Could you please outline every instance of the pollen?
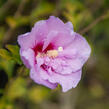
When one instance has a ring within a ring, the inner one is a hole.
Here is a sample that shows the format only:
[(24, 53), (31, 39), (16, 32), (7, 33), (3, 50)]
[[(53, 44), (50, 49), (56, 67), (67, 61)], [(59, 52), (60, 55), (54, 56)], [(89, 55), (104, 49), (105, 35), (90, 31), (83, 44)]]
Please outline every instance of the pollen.
[(53, 57), (53, 58), (58, 56), (58, 51), (56, 50), (50, 50), (48, 51), (47, 52), (47, 56), (49, 57)]
[(48, 53), (38, 53), (36, 57), (36, 58), (40, 58), (47, 57), (54, 58), (58, 56), (58, 50), (50, 50), (48, 51), (46, 52)]
[(63, 47), (58, 47), (58, 51), (61, 52), (63, 51)]

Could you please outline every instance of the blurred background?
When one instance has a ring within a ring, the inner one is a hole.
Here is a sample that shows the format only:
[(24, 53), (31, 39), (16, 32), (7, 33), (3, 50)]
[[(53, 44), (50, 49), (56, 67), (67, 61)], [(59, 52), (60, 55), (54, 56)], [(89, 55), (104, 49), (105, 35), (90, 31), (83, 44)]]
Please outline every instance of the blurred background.
[[(57, 109), (109, 109), (109, 0), (0, 0), (0, 109)], [(51, 15), (57, 16), (65, 22), (70, 21), (73, 23), (75, 31), (83, 35), (88, 41), (91, 46), (92, 50), (91, 56), (83, 68), (83, 72), (81, 81), (76, 88), (71, 90), (66, 93), (62, 93), (60, 87), (54, 90), (51, 90), (43, 86), (38, 85), (33, 82), (29, 77), (29, 69), (25, 68), (20, 59), (19, 52), (19, 48), (17, 42), (17, 36), (24, 33), (29, 32), (36, 21), (43, 19), (47, 19)]]

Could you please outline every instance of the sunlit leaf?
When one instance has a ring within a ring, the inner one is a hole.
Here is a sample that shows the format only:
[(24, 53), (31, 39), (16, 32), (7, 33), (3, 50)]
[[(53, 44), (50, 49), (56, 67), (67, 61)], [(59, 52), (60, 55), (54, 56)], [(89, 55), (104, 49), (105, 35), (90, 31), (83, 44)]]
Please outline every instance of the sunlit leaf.
[(13, 58), (18, 64), (22, 64), (22, 62), (20, 58), (19, 49), (20, 48), (16, 45), (6, 45), (6, 47), (11, 53)]
[(12, 59), (11, 55), (8, 51), (4, 49), (0, 49), (0, 56), (5, 59), (8, 60)]
[(27, 16), (21, 16), (16, 18), (12, 17), (7, 17), (6, 22), (7, 20), (8, 25), (12, 28), (14, 28), (25, 25), (29, 23), (29, 17)]
[(12, 74), (14, 70), (15, 62), (12, 60), (0, 59), (0, 69), (1, 69), (7, 73), (8, 77), (12, 77)]
[(49, 97), (49, 92), (51, 91), (47, 88), (43, 87), (33, 87), (28, 91), (29, 95), (29, 99), (33, 101), (31, 102), (40, 103), (41, 102), (45, 99)]
[(9, 83), (8, 92), (7, 90), (7, 95), (10, 100), (13, 100), (20, 97), (24, 96), (26, 92), (26, 84), (25, 79), (24, 79), (20, 77), (18, 78), (13, 81)]

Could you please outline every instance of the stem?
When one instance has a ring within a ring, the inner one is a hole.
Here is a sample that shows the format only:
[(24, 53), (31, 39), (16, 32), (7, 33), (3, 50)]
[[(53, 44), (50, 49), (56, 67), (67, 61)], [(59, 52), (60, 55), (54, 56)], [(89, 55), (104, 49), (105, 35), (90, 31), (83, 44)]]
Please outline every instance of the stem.
[(80, 34), (83, 34), (87, 32), (91, 29), (94, 27), (92, 26), (94, 26), (100, 22), (101, 21), (107, 18), (109, 18), (109, 9), (107, 12), (96, 19), (90, 24), (82, 30), (79, 31)]

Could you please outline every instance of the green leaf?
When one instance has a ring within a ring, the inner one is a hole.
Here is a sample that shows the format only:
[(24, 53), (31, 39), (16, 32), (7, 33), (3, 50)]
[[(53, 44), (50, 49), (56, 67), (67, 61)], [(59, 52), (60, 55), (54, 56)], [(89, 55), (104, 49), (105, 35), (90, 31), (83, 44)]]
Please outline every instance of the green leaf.
[(5, 34), (5, 28), (4, 27), (0, 27), (0, 48), (2, 45), (3, 41), (2, 41)]
[(11, 60), (10, 61), (5, 59), (0, 59), (0, 69), (1, 69), (7, 73), (8, 77), (12, 77), (12, 75), (15, 65), (15, 61)]
[(11, 55), (8, 51), (4, 49), (0, 49), (0, 56), (5, 59), (8, 60), (12, 59)]
[(20, 58), (19, 51), (19, 47), (16, 45), (6, 45), (6, 47), (11, 53), (13, 58), (18, 64), (22, 64), (22, 62)]
[(19, 47), (16, 45), (6, 45), (6, 47), (12, 54), (19, 55)]
[(5, 49), (0, 49), (0, 55), (3, 59), (10, 60), (14, 60), (16, 62), (21, 65), (22, 63), (21, 59), (20, 58), (19, 51), (19, 47), (16, 45), (6, 45), (6, 48), (11, 52), (9, 52)]
[(35, 103), (39, 103), (48, 98), (49, 96), (50, 90), (48, 88), (42, 87), (32, 87), (32, 89), (31, 87), (29, 91), (28, 89), (28, 96), (31, 101)]
[(17, 98), (19, 98), (25, 95), (26, 91), (27, 91), (26, 88), (26, 82), (24, 78), (19, 77), (14, 80), (12, 81), (14, 82), (10, 82), (9, 85), (7, 93), (7, 97), (11, 100), (13, 100)]

